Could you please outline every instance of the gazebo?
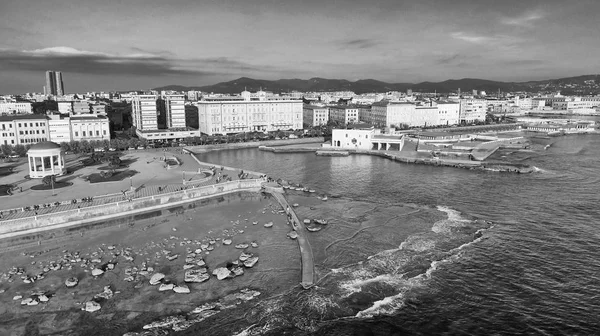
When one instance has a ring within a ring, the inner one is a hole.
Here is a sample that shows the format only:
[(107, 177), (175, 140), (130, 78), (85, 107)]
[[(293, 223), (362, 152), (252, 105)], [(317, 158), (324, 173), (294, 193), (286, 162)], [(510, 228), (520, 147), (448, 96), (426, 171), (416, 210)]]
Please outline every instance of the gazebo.
[(59, 144), (48, 141), (33, 144), (27, 152), (30, 173), (29, 174), (31, 178), (42, 178), (51, 175), (64, 175), (66, 171), (64, 160), (64, 155)]

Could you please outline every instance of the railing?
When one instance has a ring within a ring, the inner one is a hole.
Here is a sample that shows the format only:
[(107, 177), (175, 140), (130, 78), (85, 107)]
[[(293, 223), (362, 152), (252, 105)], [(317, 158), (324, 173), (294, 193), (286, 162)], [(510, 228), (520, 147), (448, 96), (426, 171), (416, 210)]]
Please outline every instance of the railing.
[[(231, 191), (255, 188), (259, 188), (265, 179), (253, 179), (251, 180), (239, 180), (199, 187), (193, 187), (172, 192), (110, 203), (90, 206), (83, 208), (74, 209), (28, 217), (4, 221), (0, 222), (0, 233), (5, 233), (19, 231), (39, 227), (47, 226), (101, 216), (117, 214), (127, 211), (140, 209), (158, 205), (168, 204), (172, 202), (192, 200), (196, 198), (218, 194)], [(172, 197), (178, 198), (173, 201)]]

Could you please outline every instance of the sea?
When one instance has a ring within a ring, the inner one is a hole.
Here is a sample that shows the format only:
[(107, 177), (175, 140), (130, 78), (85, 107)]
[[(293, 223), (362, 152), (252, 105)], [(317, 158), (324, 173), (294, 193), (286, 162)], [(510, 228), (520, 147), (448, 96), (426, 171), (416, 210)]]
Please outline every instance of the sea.
[[(262, 334), (311, 335), (599, 335), (600, 328), (600, 135), (573, 135), (560, 137), (531, 139), (535, 145), (526, 150), (505, 150), (497, 155), (507, 160), (536, 167), (537, 172), (530, 174), (501, 173), (400, 163), (374, 156), (322, 157), (310, 153), (280, 154), (250, 149), (216, 151), (197, 155), (204, 161), (256, 171), (314, 188), (333, 199), (341, 200), (392, 204), (410, 204), (440, 210), (447, 218), (431, 222), (430, 234), (412, 234), (395, 249), (382, 251), (361, 260), (341, 254), (335, 256), (343, 267), (331, 267), (327, 264), (318, 265), (322, 275), (329, 266), (330, 276), (317, 285), (331, 289), (315, 299), (337, 313), (308, 317), (319, 321), (262, 325)], [(261, 331), (240, 323), (240, 335), (249, 335)], [(369, 240), (354, 243), (353, 249), (369, 248)], [(335, 296), (337, 301), (326, 305), (329, 296)], [(352, 307), (340, 307), (351, 302), (357, 303)]]

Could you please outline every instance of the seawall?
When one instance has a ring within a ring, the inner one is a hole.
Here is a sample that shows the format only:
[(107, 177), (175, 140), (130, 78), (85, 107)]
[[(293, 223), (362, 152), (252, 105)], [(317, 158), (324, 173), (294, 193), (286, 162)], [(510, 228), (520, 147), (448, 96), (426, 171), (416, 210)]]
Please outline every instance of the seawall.
[(36, 216), (4, 221), (0, 223), (0, 239), (52, 229), (79, 225), (91, 221), (100, 221), (128, 215), (133, 215), (163, 208), (187, 203), (196, 200), (218, 196), (240, 191), (259, 191), (264, 180), (259, 178), (251, 180), (239, 180), (201, 187), (187, 189), (166, 194), (157, 195), (111, 203)]
[(289, 139), (279, 140), (257, 141), (236, 143), (218, 144), (209, 145), (193, 146), (188, 146), (184, 147), (187, 151), (195, 153), (202, 153), (217, 150), (244, 149), (245, 148), (257, 148), (261, 146), (265, 146), (269, 147), (278, 146), (292, 145), (299, 144), (318, 143), (322, 143), (325, 141), (323, 137), (315, 137), (311, 138), (307, 138)]

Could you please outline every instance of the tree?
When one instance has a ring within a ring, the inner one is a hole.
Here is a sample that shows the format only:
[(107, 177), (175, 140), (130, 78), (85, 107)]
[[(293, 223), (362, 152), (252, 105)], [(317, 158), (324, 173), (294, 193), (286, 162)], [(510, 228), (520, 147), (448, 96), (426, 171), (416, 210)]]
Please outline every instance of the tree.
[(132, 148), (137, 148), (138, 144), (138, 139), (136, 138), (130, 138), (128, 141), (128, 146)]
[(11, 146), (7, 144), (4, 144), (0, 146), (0, 151), (3, 155), (8, 156), (12, 154), (13, 150), (12, 146)]
[(18, 144), (14, 146), (14, 152), (18, 155), (22, 157), (26, 155), (27, 151), (27, 150), (24, 145), (20, 144)]
[(76, 153), (79, 153), (80, 149), (80, 143), (77, 141), (71, 140), (69, 143), (69, 145), (72, 151)]
[(42, 182), (45, 186), (49, 186), (54, 184), (56, 181), (56, 176), (54, 175), (48, 175), (43, 177)]
[(114, 155), (110, 157), (109, 162), (109, 167), (113, 172), (121, 166), (122, 161), (118, 156)]

